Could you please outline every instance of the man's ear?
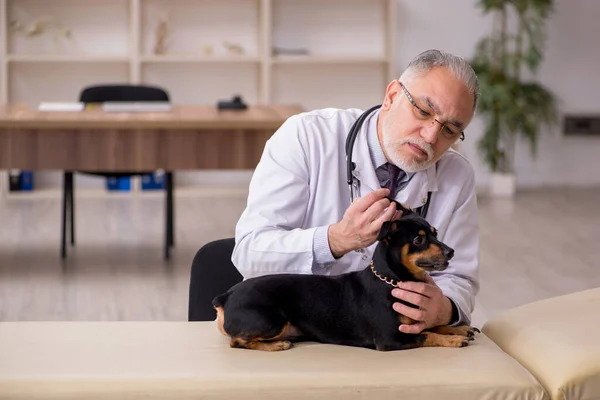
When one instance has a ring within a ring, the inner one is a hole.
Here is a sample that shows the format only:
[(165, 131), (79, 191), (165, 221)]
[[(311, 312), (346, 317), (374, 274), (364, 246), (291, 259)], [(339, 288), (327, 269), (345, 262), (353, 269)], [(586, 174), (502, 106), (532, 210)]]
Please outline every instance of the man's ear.
[(393, 79), (387, 86), (385, 94), (381, 109), (385, 111), (391, 109), (393, 102), (397, 100), (401, 90), (402, 90), (398, 81)]
[(388, 235), (393, 233), (399, 229), (399, 222), (395, 220), (393, 221), (387, 221), (383, 223), (378, 235), (377, 240), (378, 241), (380, 241), (387, 237)]

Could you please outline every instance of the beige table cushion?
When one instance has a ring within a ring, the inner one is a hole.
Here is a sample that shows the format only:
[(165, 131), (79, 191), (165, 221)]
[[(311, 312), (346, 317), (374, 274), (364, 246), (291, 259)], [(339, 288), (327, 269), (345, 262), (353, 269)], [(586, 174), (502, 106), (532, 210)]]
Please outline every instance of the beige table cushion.
[(126, 399), (133, 398), (156, 399), (330, 399), (462, 399), (544, 399), (546, 395), (541, 386), (523, 367), (503, 352), (482, 333), (472, 345), (465, 348), (429, 348), (385, 353), (366, 349), (310, 343), (299, 344), (291, 350), (280, 352), (264, 352), (230, 348), (227, 339), (218, 333), (214, 322), (199, 323), (173, 322), (18, 322), (0, 324), (0, 399)]
[(600, 288), (594, 289), (541, 301), (510, 310), (489, 321), (484, 325), (483, 332), (487, 335), (505, 351), (533, 373), (553, 399), (600, 399)]

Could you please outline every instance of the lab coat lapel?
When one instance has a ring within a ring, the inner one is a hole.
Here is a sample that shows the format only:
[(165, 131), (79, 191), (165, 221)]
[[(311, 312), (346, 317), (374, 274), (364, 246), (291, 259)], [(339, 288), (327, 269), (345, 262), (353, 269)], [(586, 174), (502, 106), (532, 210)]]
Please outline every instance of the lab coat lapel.
[(400, 190), (395, 199), (397, 201), (401, 203), (408, 208), (415, 209), (425, 204), (427, 200), (427, 195), (428, 191), (437, 191), (437, 183), (435, 177), (435, 164), (423, 171), (417, 173), (413, 177), (409, 183), (404, 189)]

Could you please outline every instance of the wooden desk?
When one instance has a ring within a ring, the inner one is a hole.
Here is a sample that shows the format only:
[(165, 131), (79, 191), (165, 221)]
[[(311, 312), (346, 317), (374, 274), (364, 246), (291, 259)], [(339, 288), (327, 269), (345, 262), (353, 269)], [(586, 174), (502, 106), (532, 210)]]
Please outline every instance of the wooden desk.
[(288, 117), (303, 111), (300, 106), (253, 106), (245, 111), (218, 111), (214, 106), (174, 106), (172, 112), (144, 113), (103, 113), (100, 108), (79, 112), (41, 112), (27, 107), (14, 105), (0, 105), (0, 169), (60, 170), (113, 171), (147, 171), (161, 168), (167, 170), (218, 169), (253, 169), (259, 161), (266, 141)]

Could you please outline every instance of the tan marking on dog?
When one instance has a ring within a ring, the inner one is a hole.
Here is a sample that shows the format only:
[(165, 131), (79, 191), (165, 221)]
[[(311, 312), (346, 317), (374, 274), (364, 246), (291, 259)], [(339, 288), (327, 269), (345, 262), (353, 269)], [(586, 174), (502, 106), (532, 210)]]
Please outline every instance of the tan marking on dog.
[(219, 306), (215, 308), (217, 312), (217, 316), (216, 320), (218, 329), (224, 336), (229, 338), (231, 336), (226, 333), (226, 332), (224, 328), (225, 316), (223, 307)]
[(401, 324), (410, 325), (415, 324), (416, 322), (416, 321), (409, 317), (402, 315), (400, 315), (399, 318)]
[(293, 346), (291, 342), (287, 340), (279, 340), (283, 338), (293, 337), (293, 334), (299, 331), (288, 322), (287, 322), (280, 333), (270, 338), (261, 338), (261, 337), (246, 339), (239, 337), (233, 337), (230, 342), (230, 347), (235, 348), (244, 348), (253, 350), (270, 351), (275, 351), (288, 350)]
[(288, 322), (284, 327), (281, 333), (276, 337), (277, 339), (286, 340), (293, 339), (301, 336), (301, 333), (299, 329), (292, 325)]
[(473, 327), (466, 325), (462, 325), (454, 327), (446, 325), (442, 325), (429, 329), (429, 331), (440, 334), (445, 335), (454, 335), (470, 337), (474, 337), (475, 330)]
[(291, 349), (292, 345), (290, 341), (279, 341), (269, 342), (263, 341), (259, 339), (255, 339), (248, 341), (241, 338), (232, 338), (230, 345), (233, 348), (244, 348), (252, 350), (269, 351), (278, 351)]
[(425, 231), (424, 230), (420, 230), (419, 233), (420, 234), (418, 235), (425, 236)]
[(430, 231), (433, 232), (431, 233), (435, 235), (435, 228), (434, 227), (430, 227)]
[(410, 255), (408, 253), (410, 246), (407, 242), (402, 248), (401, 253), (401, 262), (415, 278), (420, 281), (425, 281), (425, 271), (420, 267), (416, 266), (416, 261), (422, 253), (422, 252)]
[[(443, 252), (440, 246), (434, 244), (430, 244), (426, 250), (416, 253), (408, 255), (408, 251), (406, 251), (407, 255), (406, 259), (413, 265), (421, 271), (421, 275), (415, 275), (419, 279), (424, 280), (425, 269), (417, 266), (417, 262), (421, 259), (427, 259), (430, 261), (437, 258), (438, 259), (444, 258)], [(421, 276), (422, 278), (418, 277)]]
[(422, 334), (426, 335), (425, 340), (421, 346), (422, 347), (464, 347), (469, 344), (469, 340), (466, 336), (452, 335), (443, 335), (436, 333), (427, 331), (423, 331)]
[(442, 256), (443, 258), (443, 252), (440, 246), (439, 246), (435, 244), (430, 244), (428, 248), (420, 253), (421, 256), (432, 258), (436, 258)]
[(385, 243), (389, 246), (390, 244), (390, 235), (394, 232), (398, 230), (398, 226), (399, 226), (398, 222), (392, 222), (389, 227), (387, 233), (381, 240), (381, 241)]

